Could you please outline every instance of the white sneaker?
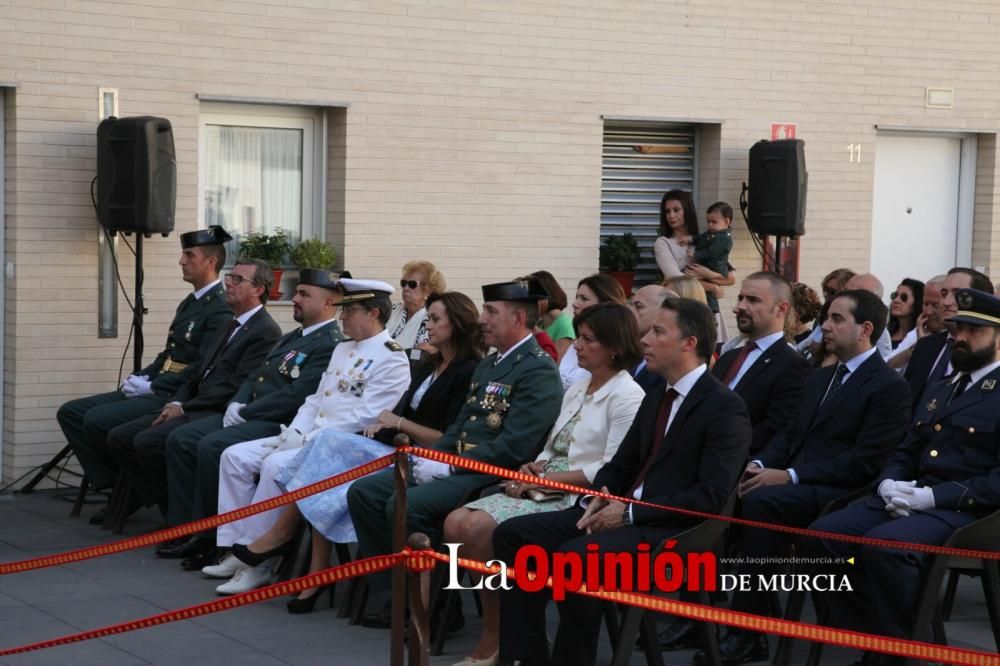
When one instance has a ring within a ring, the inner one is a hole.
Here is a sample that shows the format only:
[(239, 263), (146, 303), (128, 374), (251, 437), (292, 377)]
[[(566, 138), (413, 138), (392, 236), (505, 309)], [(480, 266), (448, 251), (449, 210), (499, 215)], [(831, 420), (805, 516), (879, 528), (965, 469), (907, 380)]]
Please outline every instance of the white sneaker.
[(237, 572), (237, 571), (245, 566), (242, 562), (232, 554), (229, 553), (217, 564), (204, 567), (200, 570), (206, 577), (220, 579), (231, 579)]
[(224, 595), (231, 595), (250, 591), (257, 588), (262, 587), (270, 583), (272, 574), (268, 562), (254, 567), (242, 566), (230, 580), (220, 585), (216, 589), (217, 593)]

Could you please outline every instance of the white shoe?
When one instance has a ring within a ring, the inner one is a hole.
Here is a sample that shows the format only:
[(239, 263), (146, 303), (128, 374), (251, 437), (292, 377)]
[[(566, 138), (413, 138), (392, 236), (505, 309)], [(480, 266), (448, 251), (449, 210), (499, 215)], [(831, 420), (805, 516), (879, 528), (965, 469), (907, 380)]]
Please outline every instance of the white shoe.
[(220, 579), (229, 579), (236, 575), (238, 570), (246, 566), (232, 554), (228, 553), (217, 565), (210, 565), (202, 568), (201, 571), (206, 577)]
[(266, 563), (253, 567), (242, 566), (229, 581), (220, 585), (216, 588), (217, 593), (224, 595), (238, 594), (262, 587), (270, 583), (272, 574), (270, 566)]

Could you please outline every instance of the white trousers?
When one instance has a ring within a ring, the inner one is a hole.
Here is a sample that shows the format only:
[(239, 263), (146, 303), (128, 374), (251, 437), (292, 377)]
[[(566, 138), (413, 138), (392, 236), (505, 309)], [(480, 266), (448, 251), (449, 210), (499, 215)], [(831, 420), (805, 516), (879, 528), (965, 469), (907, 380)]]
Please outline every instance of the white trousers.
[[(276, 436), (236, 444), (225, 449), (221, 458), (218, 502), (220, 514), (281, 495), (284, 491), (274, 482), (276, 475), (298, 452), (298, 448), (278, 451), (274, 448), (278, 440)], [(254, 515), (244, 519), (222, 525), (217, 528), (217, 546), (230, 547), (235, 543), (249, 544), (267, 532), (278, 518), (283, 507)]]

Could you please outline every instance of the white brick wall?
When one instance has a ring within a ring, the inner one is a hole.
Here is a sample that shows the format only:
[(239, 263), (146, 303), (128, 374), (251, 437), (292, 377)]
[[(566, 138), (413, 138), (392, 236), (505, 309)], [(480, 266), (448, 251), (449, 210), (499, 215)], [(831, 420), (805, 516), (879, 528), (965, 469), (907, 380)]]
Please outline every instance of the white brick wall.
[[(600, 191), (602, 115), (679, 119), (715, 118), (723, 121), (699, 201), (737, 200), (750, 144), (767, 136), (770, 121), (793, 121), (806, 141), (810, 180), (807, 234), (802, 244), (802, 279), (814, 285), (833, 266), (868, 267), (875, 124), (921, 128), (994, 129), (1000, 95), (1000, 6), (993, 2), (937, 1), (825, 3), (776, 0), (690, 0), (678, 3), (606, 0), (383, 2), (301, 0), (262, 2), (0, 0), (0, 80), (18, 83), (7, 113), (6, 221), (7, 259), (16, 265), (16, 279), (6, 281), (4, 475), (7, 479), (46, 459), (63, 444), (53, 414), (63, 400), (113, 385), (129, 322), (122, 302), (119, 340), (96, 338), (97, 243), (88, 189), (93, 174), (98, 86), (119, 88), (121, 115), (157, 114), (173, 121), (178, 161), (177, 231), (193, 229), (197, 215), (197, 94), (349, 102), (340, 135), (331, 137), (330, 235), (353, 274), (395, 280), (404, 261), (421, 256), (439, 263), (451, 287), (475, 294), (479, 284), (547, 267), (568, 287), (596, 268)], [(185, 286), (177, 277), (176, 236), (147, 243), (148, 349), (151, 355)], [(974, 262), (998, 268), (996, 140), (982, 136), (975, 213)], [(922, 104), (925, 86), (955, 87), (954, 110), (926, 110)], [(741, 275), (760, 265), (740, 222), (733, 257)], [(862, 143), (863, 163), (849, 165), (844, 149), (848, 143)], [(132, 271), (123, 251), (123, 277), (130, 284)]]

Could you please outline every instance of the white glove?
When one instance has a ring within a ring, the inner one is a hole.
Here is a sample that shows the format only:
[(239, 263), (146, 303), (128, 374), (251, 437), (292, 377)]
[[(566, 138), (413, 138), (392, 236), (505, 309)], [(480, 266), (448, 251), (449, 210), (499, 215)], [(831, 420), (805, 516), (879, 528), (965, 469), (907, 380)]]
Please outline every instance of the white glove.
[(878, 488), (878, 493), (885, 503), (885, 509), (893, 518), (905, 517), (910, 515), (909, 510), (905, 507), (898, 506), (892, 502), (893, 500), (902, 496), (902, 488), (912, 488), (916, 483), (916, 481), (898, 481), (887, 479), (882, 482)]
[(278, 438), (277, 450), (284, 450), (300, 448), (303, 446), (305, 437), (301, 432), (296, 429), (289, 428), (282, 424), (281, 427), (281, 433)]
[(280, 436), (275, 436), (263, 439), (259, 442), (259, 446), (265, 448), (272, 449), (265, 457), (278, 450), (281, 443)]
[(245, 423), (247, 421), (240, 414), (240, 410), (246, 405), (242, 403), (231, 402), (227, 408), (223, 418), (223, 427), (229, 427)]
[(452, 472), (449, 464), (424, 458), (417, 458), (413, 465), (413, 475), (417, 484), (421, 485), (437, 479), (442, 479), (450, 476)]
[(934, 494), (932, 489), (928, 487), (904, 487), (901, 492), (900, 496), (892, 497), (892, 502), (896, 507), (910, 512), (915, 511), (925, 511), (929, 509), (934, 508), (935, 504)]
[(893, 497), (899, 496), (903, 487), (911, 487), (915, 485), (916, 481), (898, 481), (887, 479), (882, 481), (877, 490), (878, 494), (887, 504), (891, 503)]
[(127, 398), (132, 398), (150, 394), (152, 393), (151, 382), (147, 376), (143, 375), (129, 375), (123, 383), (121, 389)]

